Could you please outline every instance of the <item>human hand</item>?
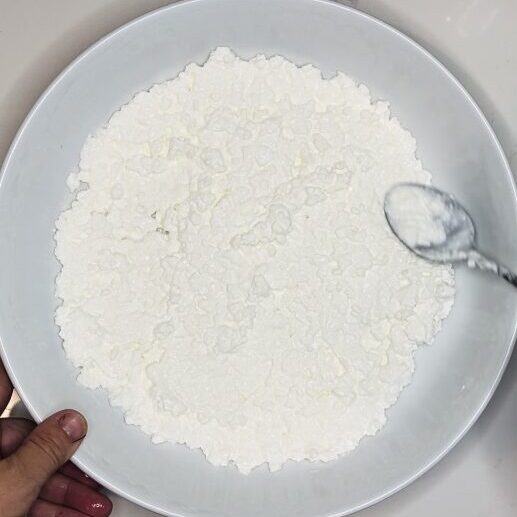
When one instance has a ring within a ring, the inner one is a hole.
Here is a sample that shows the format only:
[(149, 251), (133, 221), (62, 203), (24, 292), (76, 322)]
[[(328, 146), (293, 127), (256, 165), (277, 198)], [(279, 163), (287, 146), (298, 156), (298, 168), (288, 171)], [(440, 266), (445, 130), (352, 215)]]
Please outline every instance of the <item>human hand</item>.
[[(105, 517), (111, 513), (112, 505), (109, 499), (97, 491), (102, 487), (67, 460), (75, 453), (86, 434), (87, 426), (85, 419), (74, 410), (64, 410), (53, 415), (37, 426), (29, 420), (18, 418), (0, 418), (0, 517), (82, 517), (86, 516)], [(13, 388), (0, 360), (0, 415), (4, 411), (11, 397)]]

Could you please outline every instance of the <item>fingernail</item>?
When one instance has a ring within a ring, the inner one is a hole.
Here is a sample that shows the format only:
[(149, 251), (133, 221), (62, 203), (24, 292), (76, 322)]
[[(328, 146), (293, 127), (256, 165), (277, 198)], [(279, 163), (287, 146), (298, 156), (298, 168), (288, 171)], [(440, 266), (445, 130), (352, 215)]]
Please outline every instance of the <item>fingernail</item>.
[(79, 413), (75, 411), (68, 411), (58, 418), (58, 422), (63, 431), (66, 433), (72, 442), (75, 442), (85, 437), (87, 430), (87, 424), (85, 418)]

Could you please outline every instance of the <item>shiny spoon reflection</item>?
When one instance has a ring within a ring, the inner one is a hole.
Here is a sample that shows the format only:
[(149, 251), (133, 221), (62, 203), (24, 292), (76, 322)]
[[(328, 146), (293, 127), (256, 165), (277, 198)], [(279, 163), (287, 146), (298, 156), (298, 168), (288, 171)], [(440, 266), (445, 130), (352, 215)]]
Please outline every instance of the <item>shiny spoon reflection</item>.
[(472, 219), (466, 210), (452, 195), (430, 186), (413, 183), (401, 183), (394, 186), (385, 194), (384, 211), (389, 225), (394, 234), (407, 248), (420, 257), (435, 263), (465, 263), (471, 268), (476, 268), (494, 273), (513, 285), (517, 288), (517, 275), (494, 260), (479, 252), (476, 246), (476, 231)]

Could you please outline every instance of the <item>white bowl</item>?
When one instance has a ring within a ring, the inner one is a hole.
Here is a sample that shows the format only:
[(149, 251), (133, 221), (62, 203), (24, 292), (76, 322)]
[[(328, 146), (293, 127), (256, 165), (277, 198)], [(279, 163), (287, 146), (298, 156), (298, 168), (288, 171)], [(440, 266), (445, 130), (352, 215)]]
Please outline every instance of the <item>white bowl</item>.
[(244, 477), (232, 468), (215, 468), (206, 462), (201, 453), (176, 445), (152, 445), (146, 434), (124, 423), (121, 411), (110, 407), (104, 392), (87, 390), (75, 382), (76, 372), (65, 358), (52, 317), (55, 307), (54, 280), (59, 267), (53, 255), (53, 229), (55, 220), (70, 198), (64, 179), (76, 167), (81, 148), (88, 134), (106, 121), (111, 113), (138, 91), (176, 75), (188, 62), (206, 60), (210, 50), (219, 45), (230, 46), (246, 59), (258, 53), (280, 54), (297, 63), (313, 63), (329, 75), (340, 69), (370, 87), (374, 96), (391, 100), (393, 112), (417, 139), (419, 157), (433, 174), (437, 185), (455, 193), (477, 220), (480, 246), (517, 269), (517, 219), (515, 189), (510, 171), (499, 144), (482, 114), (460, 84), (428, 53), (405, 36), (371, 17), (325, 0), (194, 0), (166, 7), (126, 25), (88, 50), (54, 82), (37, 104), (22, 127), (5, 162), (0, 188), (0, 333), (3, 359), (33, 417), (39, 420), (59, 408), (74, 407), (83, 412), (90, 422), (90, 433), (74, 459), (79, 466), (109, 488), (146, 507), (167, 515), (235, 517), (308, 517), (344, 515), (376, 502), (408, 484), (442, 457), (456, 443), (478, 417), (496, 387), (511, 352), (516, 329), (517, 295), (509, 286), (486, 275), (459, 269), (457, 304), (434, 345), (418, 351), (415, 379), (389, 413), (388, 423), (377, 436), (365, 439), (353, 453), (328, 464), (290, 464), (272, 475), (263, 467)]

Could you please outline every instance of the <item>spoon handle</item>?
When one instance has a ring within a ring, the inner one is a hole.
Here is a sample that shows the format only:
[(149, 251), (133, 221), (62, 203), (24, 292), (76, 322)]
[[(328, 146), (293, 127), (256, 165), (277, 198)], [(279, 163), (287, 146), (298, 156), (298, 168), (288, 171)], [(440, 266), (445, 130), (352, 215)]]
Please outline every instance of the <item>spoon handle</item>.
[(487, 257), (475, 250), (471, 250), (467, 256), (467, 265), (471, 268), (477, 268), (484, 271), (489, 271), (496, 274), (517, 288), (517, 274), (513, 273), (510, 269)]

